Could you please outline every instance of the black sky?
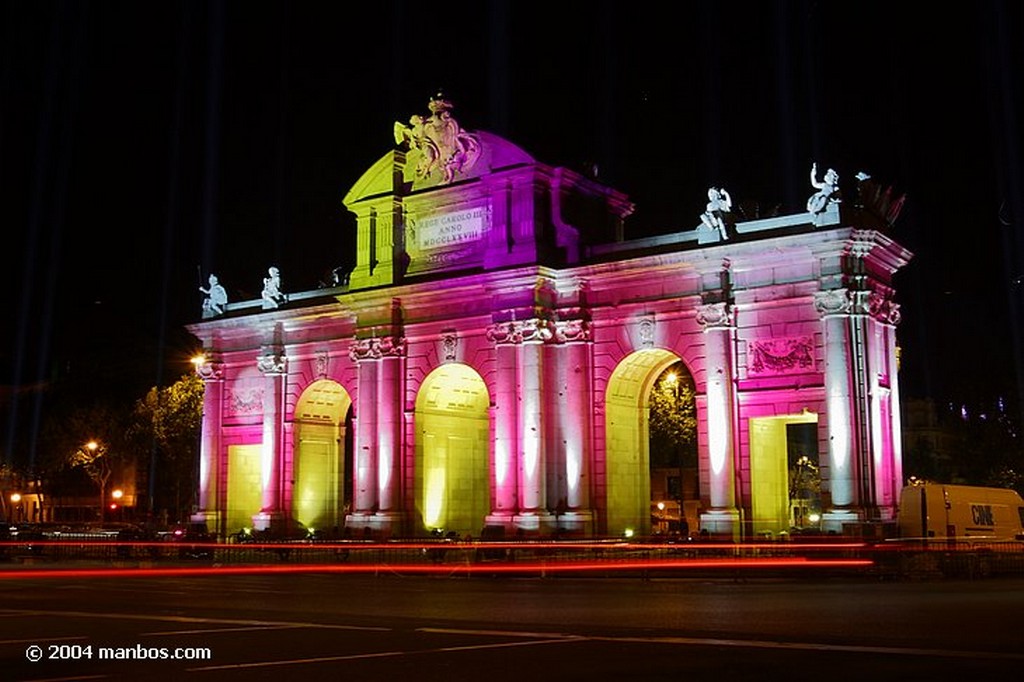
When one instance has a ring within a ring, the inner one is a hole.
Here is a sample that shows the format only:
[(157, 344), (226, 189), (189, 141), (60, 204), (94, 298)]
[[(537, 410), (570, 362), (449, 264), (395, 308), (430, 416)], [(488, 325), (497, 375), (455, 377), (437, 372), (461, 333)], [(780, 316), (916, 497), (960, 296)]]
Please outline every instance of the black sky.
[(184, 370), (190, 345), (180, 328), (198, 317), (200, 273), (217, 272), (232, 298), (256, 297), (267, 265), (280, 265), (287, 290), (313, 289), (327, 270), (352, 260), (351, 223), (340, 200), (363, 171), (390, 148), (392, 123), (424, 111), (429, 97), (440, 86), (454, 100), (463, 126), (500, 133), (546, 163), (576, 167), (596, 162), (603, 180), (628, 193), (638, 206), (626, 229), (633, 237), (693, 228), (710, 185), (728, 187), (735, 200), (796, 212), (811, 192), (807, 178), (811, 161), (836, 168), (846, 180), (862, 169), (909, 196), (893, 236), (917, 255), (897, 281), (902, 310), (903, 388), (906, 394), (964, 401), (1019, 391), (1020, 347), (1014, 336), (1024, 296), (1024, 231), (1021, 227), (1022, 4), (1015, 2), (958, 3), (950, 9), (888, 2), (691, 2), (674, 6), (641, 2), (504, 2), (459, 3), (97, 2), (5, 2), (0, 17), (0, 215), (9, 263), (2, 281), (7, 311), (0, 341), (3, 385), (24, 385), (55, 375), (72, 358), (98, 366), (109, 384), (133, 393)]

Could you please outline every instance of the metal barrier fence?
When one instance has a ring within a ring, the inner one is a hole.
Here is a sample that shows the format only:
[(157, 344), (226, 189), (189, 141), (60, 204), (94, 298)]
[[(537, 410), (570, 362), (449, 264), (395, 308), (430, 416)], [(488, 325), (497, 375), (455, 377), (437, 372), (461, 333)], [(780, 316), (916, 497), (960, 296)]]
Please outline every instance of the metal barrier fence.
[(608, 541), (554, 542), (471, 542), (449, 541), (408, 542), (254, 543), (128, 542), (83, 539), (75, 541), (0, 542), (0, 566), (15, 570), (21, 567), (61, 568), (78, 562), (125, 569), (180, 566), (233, 567), (277, 566), (341, 572), (414, 574), (519, 574), (542, 575), (575, 574), (642, 576), (697, 575), (742, 576), (799, 574), (813, 576), (842, 575), (921, 579), (945, 577), (980, 578), (1001, 575), (1024, 575), (1024, 543), (869, 543), (853, 541), (809, 542), (715, 543), (702, 542), (660, 543)]

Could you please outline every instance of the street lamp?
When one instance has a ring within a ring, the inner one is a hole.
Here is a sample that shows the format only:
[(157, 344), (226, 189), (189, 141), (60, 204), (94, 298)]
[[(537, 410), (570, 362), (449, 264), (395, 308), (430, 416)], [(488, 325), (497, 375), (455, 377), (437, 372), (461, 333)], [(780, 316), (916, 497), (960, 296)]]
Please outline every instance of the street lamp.
[(20, 504), (22, 500), (22, 494), (15, 492), (10, 495), (9, 499), (12, 505), (10, 510), (11, 516), (10, 522), (16, 522), (20, 520), (20, 513), (21, 509)]

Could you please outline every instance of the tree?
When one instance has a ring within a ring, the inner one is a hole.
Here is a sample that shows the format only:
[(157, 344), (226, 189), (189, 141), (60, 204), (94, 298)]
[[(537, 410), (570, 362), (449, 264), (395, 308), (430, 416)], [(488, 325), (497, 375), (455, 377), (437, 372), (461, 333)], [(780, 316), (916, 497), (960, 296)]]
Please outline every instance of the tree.
[(90, 440), (73, 451), (67, 460), (72, 468), (81, 468), (99, 488), (99, 519), (103, 519), (106, 500), (106, 489), (113, 471), (111, 458), (108, 454), (107, 446), (95, 440)]
[(682, 363), (677, 362), (665, 370), (656, 380), (649, 398), (649, 428), (651, 460), (651, 467), (696, 467), (696, 438), (695, 391), (690, 377)]
[(50, 415), (46, 432), (44, 456), (33, 474), (41, 486), (44, 479), (50, 482), (64, 495), (80, 486), (75, 480), (81, 474), (99, 490), (99, 519), (102, 520), (107, 486), (114, 474), (119, 474), (130, 467), (136, 456), (126, 437), (128, 426), (125, 410), (117, 405), (98, 402), (91, 405), (69, 407), (68, 411), (57, 411)]
[(175, 518), (181, 519), (183, 509), (195, 491), (197, 446), (201, 427), (204, 384), (197, 375), (188, 372), (170, 386), (162, 388), (154, 387), (136, 403), (131, 437), (139, 447), (156, 450), (157, 471), (150, 473), (155, 477), (154, 504), (173, 511)]

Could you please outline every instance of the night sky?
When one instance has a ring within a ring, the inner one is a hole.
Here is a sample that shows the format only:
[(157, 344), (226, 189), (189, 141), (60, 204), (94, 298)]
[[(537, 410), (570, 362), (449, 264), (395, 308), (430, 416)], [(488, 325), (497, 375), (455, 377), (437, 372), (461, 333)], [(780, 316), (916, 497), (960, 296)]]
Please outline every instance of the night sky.
[(200, 313), (199, 283), (216, 272), (234, 301), (258, 296), (267, 266), (280, 265), (286, 291), (313, 289), (330, 269), (353, 262), (353, 226), (340, 201), (362, 172), (393, 146), (392, 124), (425, 111), (430, 94), (443, 87), (464, 127), (500, 133), (546, 163), (580, 169), (596, 163), (602, 180), (629, 194), (637, 206), (626, 233), (635, 237), (695, 228), (710, 186), (724, 186), (735, 199), (788, 213), (804, 210), (811, 162), (837, 169), (846, 184), (862, 169), (909, 197), (892, 236), (916, 255), (897, 279), (904, 394), (957, 402), (1017, 397), (1021, 380), (1019, 326), (1024, 297), (1024, 198), (1020, 117), (1024, 112), (1024, 4), (1014, 1), (959, 3), (949, 9), (888, 2), (680, 2), (671, 15), (645, 2), (505, 2), (464, 3), (74, 2), (4, 2), (0, 15), (0, 215), (9, 265), (3, 275), (7, 311), (0, 336), (0, 385), (22, 387), (87, 365), (129, 397), (185, 371), (194, 344), (181, 329)]

